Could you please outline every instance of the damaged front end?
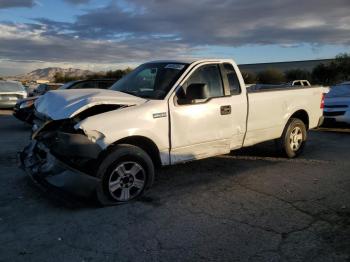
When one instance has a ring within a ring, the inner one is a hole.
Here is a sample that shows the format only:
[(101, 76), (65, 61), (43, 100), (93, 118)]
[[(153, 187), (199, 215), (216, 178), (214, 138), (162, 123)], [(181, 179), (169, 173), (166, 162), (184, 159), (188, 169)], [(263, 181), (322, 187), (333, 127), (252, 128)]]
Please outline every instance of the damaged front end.
[(20, 159), (22, 168), (27, 172), (34, 181), (45, 188), (49, 185), (65, 190), (80, 196), (87, 197), (93, 194), (94, 191), (99, 182), (97, 178), (80, 171), (70, 166), (63, 162), (51, 153), (49, 149), (42, 143), (35, 140), (32, 140), (30, 144), (20, 153)]
[(34, 122), (32, 140), (24, 149), (20, 154), (20, 160), (22, 168), (37, 182), (42, 185), (49, 184), (81, 196), (88, 196), (93, 193), (100, 180), (95, 176), (99, 161), (99, 157), (102, 149), (96, 142), (85, 134), (81, 130), (77, 130), (73, 127), (81, 121), (89, 116), (121, 107), (116, 105), (107, 107), (105, 106), (99, 108), (91, 109), (86, 112), (84, 112), (73, 118), (58, 120), (51, 120), (37, 112)]

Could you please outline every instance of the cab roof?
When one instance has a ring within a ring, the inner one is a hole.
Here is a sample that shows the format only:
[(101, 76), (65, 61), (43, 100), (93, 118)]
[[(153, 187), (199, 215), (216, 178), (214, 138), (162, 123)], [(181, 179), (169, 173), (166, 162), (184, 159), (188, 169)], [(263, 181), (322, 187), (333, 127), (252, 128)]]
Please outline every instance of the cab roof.
[(214, 59), (210, 58), (212, 59), (191, 59), (173, 60), (158, 60), (147, 62), (150, 63), (173, 63), (190, 64), (196, 64), (209, 62), (226, 63), (233, 63), (235, 62), (231, 59)]

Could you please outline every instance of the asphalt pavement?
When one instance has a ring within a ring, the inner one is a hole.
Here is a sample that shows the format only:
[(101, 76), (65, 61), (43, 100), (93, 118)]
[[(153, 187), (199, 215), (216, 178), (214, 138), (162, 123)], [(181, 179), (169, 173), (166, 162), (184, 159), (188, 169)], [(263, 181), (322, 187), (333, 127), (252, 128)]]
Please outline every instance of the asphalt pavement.
[(14, 118), (9, 111), (0, 111), (0, 209), (0, 261), (189, 261), (350, 261), (350, 129), (343, 128), (335, 129), (326, 128), (309, 133), (309, 140), (303, 155), (293, 160), (282, 158), (277, 154), (273, 143), (269, 142), (221, 156), (162, 169), (154, 186), (147, 196), (138, 201), (129, 204), (103, 208), (98, 207), (90, 200), (75, 200), (39, 190), (17, 165), (17, 152), (28, 143), (30, 127)]

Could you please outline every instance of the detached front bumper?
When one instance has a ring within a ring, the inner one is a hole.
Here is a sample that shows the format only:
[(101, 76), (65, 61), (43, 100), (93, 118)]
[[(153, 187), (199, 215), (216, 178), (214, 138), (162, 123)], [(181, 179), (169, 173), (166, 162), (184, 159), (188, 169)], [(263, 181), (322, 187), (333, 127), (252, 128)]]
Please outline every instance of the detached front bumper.
[(21, 166), (30, 176), (33, 180), (43, 186), (50, 185), (79, 196), (85, 197), (89, 197), (95, 192), (96, 188), (100, 182), (100, 179), (80, 171), (63, 162), (53, 155), (47, 147), (42, 143), (35, 140), (32, 140), (30, 144), (26, 146), (19, 156), (20, 158)]

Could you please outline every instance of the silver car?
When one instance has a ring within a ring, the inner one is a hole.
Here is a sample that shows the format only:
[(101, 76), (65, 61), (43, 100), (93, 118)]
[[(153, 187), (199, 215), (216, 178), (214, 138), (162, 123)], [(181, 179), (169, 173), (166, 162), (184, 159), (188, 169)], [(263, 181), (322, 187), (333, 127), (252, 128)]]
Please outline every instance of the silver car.
[(16, 104), (18, 100), (22, 99), (27, 97), (27, 93), (25, 89), (21, 83), (20, 82), (0, 80), (0, 108), (13, 108)]
[(325, 122), (337, 122), (350, 124), (350, 82), (344, 82), (344, 83), (331, 87), (330, 91), (326, 94), (325, 98), (324, 109), (324, 116)]

